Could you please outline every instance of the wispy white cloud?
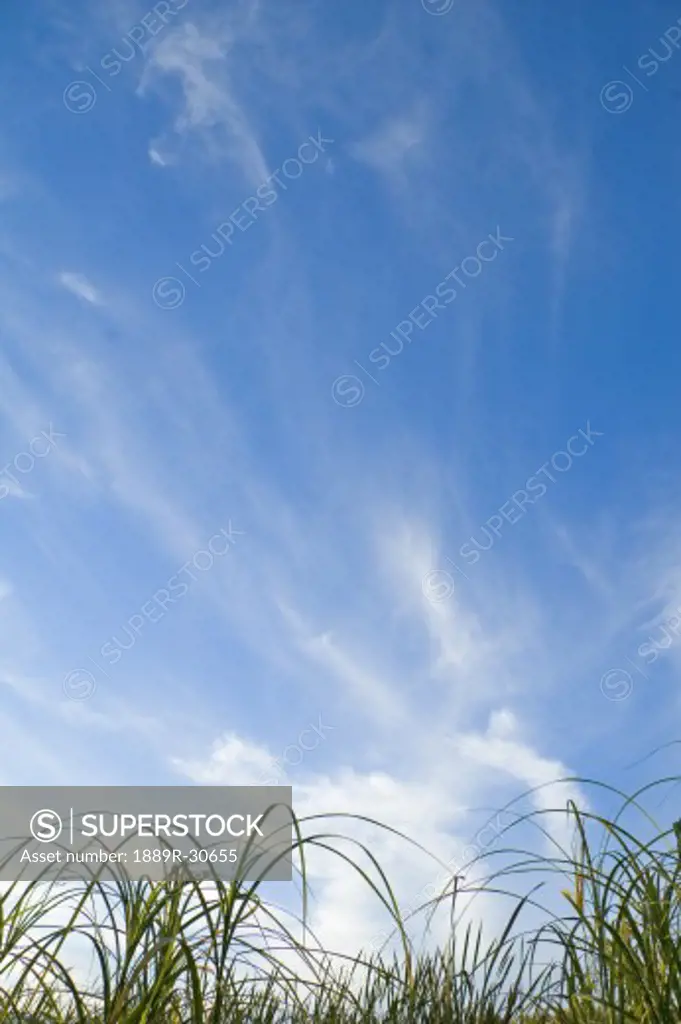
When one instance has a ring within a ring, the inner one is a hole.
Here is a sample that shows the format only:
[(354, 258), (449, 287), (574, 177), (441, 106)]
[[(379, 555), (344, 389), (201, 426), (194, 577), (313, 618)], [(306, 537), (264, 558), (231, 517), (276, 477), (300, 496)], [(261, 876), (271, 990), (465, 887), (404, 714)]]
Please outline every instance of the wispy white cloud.
[(58, 278), (59, 282), (62, 286), (82, 300), (92, 305), (102, 305), (102, 299), (100, 293), (83, 274), (79, 273), (64, 271), (59, 274)]
[(171, 762), (174, 768), (200, 785), (216, 785), (225, 784), (224, 780), (230, 778), (230, 785), (245, 786), (262, 784), (262, 780), (266, 775), (271, 767), (273, 759), (265, 747), (256, 743), (249, 743), (235, 734), (229, 733), (214, 741), (209, 756), (202, 760), (186, 760), (182, 758), (173, 758)]
[(170, 161), (170, 157), (163, 154), (153, 145), (150, 144), (148, 151), (149, 158), (153, 164), (163, 167), (167, 166)]
[(424, 153), (417, 150), (428, 145), (429, 128), (427, 105), (420, 101), (411, 111), (395, 114), (389, 117), (370, 134), (351, 146), (350, 151), (355, 158), (369, 165), (382, 175), (395, 187), (402, 187), (407, 183), (409, 161), (414, 158), (414, 152), (423, 161)]
[[(231, 81), (228, 58), (237, 41), (234, 29), (223, 24), (212, 34), (200, 30), (191, 22), (180, 27), (160, 42), (148, 60), (138, 91), (142, 95), (152, 87), (160, 86), (164, 79), (174, 77), (179, 80), (183, 95), (183, 107), (174, 120), (173, 132), (178, 138), (194, 134), (209, 148), (215, 147), (233, 160), (251, 186), (262, 183), (268, 177), (268, 165), (258, 140), (257, 133)], [(151, 142), (149, 153), (154, 162), (165, 165), (171, 158), (173, 147), (168, 137), (162, 137)]]
[(462, 755), (474, 763), (502, 771), (532, 790), (532, 800), (537, 810), (546, 814), (544, 823), (553, 841), (548, 852), (554, 855), (558, 853), (569, 854), (572, 846), (573, 832), (566, 814), (568, 802), (572, 801), (581, 809), (586, 809), (586, 804), (577, 784), (566, 780), (572, 774), (560, 761), (542, 756), (521, 740), (518, 719), (513, 713), (505, 709), (492, 713), (486, 733), (462, 735), (455, 739), (455, 743)]

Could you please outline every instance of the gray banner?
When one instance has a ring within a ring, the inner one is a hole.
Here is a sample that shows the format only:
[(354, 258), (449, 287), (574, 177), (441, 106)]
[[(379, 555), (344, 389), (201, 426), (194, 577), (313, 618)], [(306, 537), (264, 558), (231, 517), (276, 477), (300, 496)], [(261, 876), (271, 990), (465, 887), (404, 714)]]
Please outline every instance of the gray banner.
[(16, 881), (126, 878), (155, 881), (172, 878), (189, 880), (292, 880), (292, 787), (4, 787), (0, 789), (0, 882)]

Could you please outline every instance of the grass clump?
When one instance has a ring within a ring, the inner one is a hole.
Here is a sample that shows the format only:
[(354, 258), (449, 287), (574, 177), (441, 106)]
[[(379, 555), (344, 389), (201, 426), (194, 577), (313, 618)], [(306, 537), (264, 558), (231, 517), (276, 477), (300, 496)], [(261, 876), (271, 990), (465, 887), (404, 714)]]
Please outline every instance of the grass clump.
[[(446, 904), (451, 914), (450, 938), (439, 951), (416, 954), (390, 883), (368, 847), (353, 841), (371, 868), (346, 854), (339, 835), (318, 832), (318, 819), (298, 820), (294, 850), (301, 886), (302, 911), (297, 918), (265, 899), (262, 882), (134, 882), (122, 875), (111, 881), (12, 884), (0, 897), (0, 1022), (36, 1021), (45, 1024), (419, 1024), (681, 1024), (681, 822), (663, 831), (643, 813), (637, 830), (629, 823), (633, 810), (642, 815), (645, 791), (623, 801), (617, 814), (609, 819), (571, 805), (520, 817), (507, 831), (507, 840), (521, 823), (542, 826), (542, 814), (564, 814), (575, 843), (572, 852), (540, 857), (506, 845), (482, 854), (487, 873), (472, 884), (459, 875), (425, 909), (432, 915)], [(400, 955), (362, 954), (349, 958), (321, 948), (309, 929), (306, 857), (315, 848), (336, 855), (363, 878), (392, 921)], [(477, 896), (513, 902), (505, 926), (490, 942), (472, 919)], [(77, 958), (91, 964), (86, 976), (72, 967)]]

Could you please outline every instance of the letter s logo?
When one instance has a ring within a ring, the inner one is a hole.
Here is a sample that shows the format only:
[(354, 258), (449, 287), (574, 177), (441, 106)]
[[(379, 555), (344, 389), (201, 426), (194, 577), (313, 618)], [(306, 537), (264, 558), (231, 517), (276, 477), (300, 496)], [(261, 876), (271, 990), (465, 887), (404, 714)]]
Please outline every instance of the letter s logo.
[(39, 842), (46, 843), (55, 841), (60, 835), (63, 827), (60, 815), (55, 811), (48, 809), (43, 809), (36, 812), (32, 817), (30, 821), (30, 830), (35, 839)]

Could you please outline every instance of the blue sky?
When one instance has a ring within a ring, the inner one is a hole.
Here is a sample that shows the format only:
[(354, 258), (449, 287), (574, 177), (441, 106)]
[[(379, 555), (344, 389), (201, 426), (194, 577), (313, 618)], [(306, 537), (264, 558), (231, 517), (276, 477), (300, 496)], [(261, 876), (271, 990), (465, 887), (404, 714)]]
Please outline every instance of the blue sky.
[[(496, 808), (529, 787), (575, 772), (629, 788), (651, 774), (677, 770), (675, 746), (634, 771), (626, 766), (676, 737), (681, 624), (676, 296), (681, 59), (676, 11), (671, 4), (607, 6), (401, 0), (355, 3), (177, 0), (154, 6), (118, 0), (95, 12), (86, 4), (14, 3), (0, 45), (5, 104), (0, 135), (0, 465), (0, 729), (0, 779), (4, 784), (281, 781), (293, 785), (298, 809), (372, 813), (414, 834), (447, 859), (476, 832), (480, 808)], [(378, 925), (358, 888), (326, 866), (319, 869), (318, 925), (334, 943), (353, 945)], [(383, 839), (377, 841), (407, 896), (429, 876)]]

